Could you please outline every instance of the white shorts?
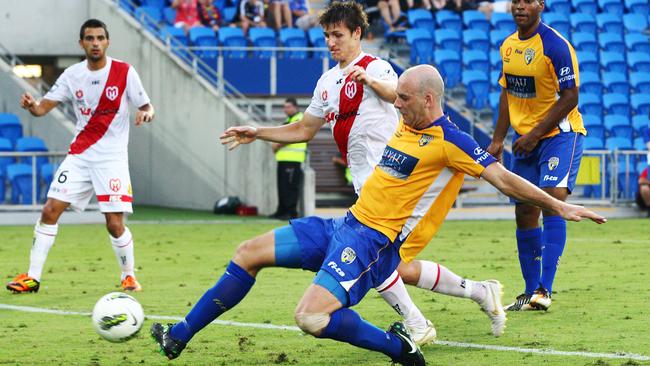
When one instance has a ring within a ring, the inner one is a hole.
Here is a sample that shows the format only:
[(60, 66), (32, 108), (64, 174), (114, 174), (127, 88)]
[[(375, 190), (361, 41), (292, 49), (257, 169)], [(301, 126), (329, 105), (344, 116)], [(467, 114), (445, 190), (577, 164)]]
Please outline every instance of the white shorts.
[(71, 208), (76, 211), (83, 211), (95, 192), (101, 212), (121, 212), (132, 213), (132, 190), (127, 161), (93, 162), (88, 162), (73, 155), (68, 155), (59, 167), (53, 178), (47, 197), (72, 204)]

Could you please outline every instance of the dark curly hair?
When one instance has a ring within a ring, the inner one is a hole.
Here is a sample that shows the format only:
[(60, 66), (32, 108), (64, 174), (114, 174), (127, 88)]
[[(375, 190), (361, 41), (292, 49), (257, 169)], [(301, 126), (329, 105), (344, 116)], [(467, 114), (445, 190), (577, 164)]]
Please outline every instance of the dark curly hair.
[(342, 23), (353, 33), (358, 26), (361, 30), (361, 39), (365, 36), (369, 26), (367, 16), (361, 5), (353, 1), (333, 1), (319, 17), (319, 24), (324, 27)]

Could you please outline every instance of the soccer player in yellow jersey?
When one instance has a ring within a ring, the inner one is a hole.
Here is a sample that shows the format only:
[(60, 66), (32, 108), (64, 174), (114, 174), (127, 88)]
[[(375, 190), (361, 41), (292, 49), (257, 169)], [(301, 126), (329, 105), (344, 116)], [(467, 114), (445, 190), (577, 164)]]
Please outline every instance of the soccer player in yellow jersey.
[[(503, 68), (499, 82), (502, 87), (497, 124), (488, 152), (500, 159), (503, 151), (503, 142), (510, 125), (515, 131), (513, 150), (514, 157), (511, 170), (541, 188), (555, 198), (564, 201), (573, 190), (583, 150), (583, 138), (586, 133), (581, 116), (577, 109), (579, 80), (578, 63), (574, 49), (558, 32), (541, 22), (540, 14), (544, 8), (544, 0), (512, 0), (512, 13), (518, 29), (504, 41), (500, 49), (503, 64)], [(516, 202), (516, 234), (520, 265), (525, 282), (525, 290), (514, 302), (505, 308), (510, 311), (529, 310), (547, 310), (551, 304), (552, 283), (566, 242), (566, 222), (562, 217), (524, 202)], [(540, 210), (543, 212), (543, 230), (539, 224)]]
[[(402, 261), (410, 262), (430, 241), (442, 223), (458, 194), (466, 174), (484, 178), (504, 193), (522, 201), (537, 205), (566, 219), (577, 221), (587, 218), (599, 223), (605, 222), (604, 218), (582, 207), (568, 204), (553, 198), (532, 184), (509, 172), (467, 134), (459, 130), (442, 111), (443, 81), (436, 69), (426, 64), (407, 70), (398, 80), (395, 105), (402, 112), (403, 120), (386, 147), (379, 163), (361, 191), (358, 200), (345, 217), (334, 219), (307, 217), (290, 221), (298, 241), (285, 249), (293, 254), (297, 262), (320, 261), (321, 265), (295, 311), (296, 322), (302, 330), (317, 337), (339, 340), (365, 349), (382, 352), (401, 365), (426, 365), (423, 356), (400, 322), (385, 331), (364, 320), (350, 307), (358, 303), (370, 289), (385, 281)], [(195, 306), (202, 309), (178, 324), (194, 332), (207, 325), (214, 317), (235, 306), (249, 291), (264, 263), (274, 263), (275, 249), (272, 245), (261, 246), (268, 233), (243, 244), (214, 288), (208, 290)], [(171, 358), (178, 356), (186, 343), (170, 335), (169, 328), (157, 323), (152, 326), (152, 334), (165, 354)], [(256, 251), (246, 248), (257, 245)]]

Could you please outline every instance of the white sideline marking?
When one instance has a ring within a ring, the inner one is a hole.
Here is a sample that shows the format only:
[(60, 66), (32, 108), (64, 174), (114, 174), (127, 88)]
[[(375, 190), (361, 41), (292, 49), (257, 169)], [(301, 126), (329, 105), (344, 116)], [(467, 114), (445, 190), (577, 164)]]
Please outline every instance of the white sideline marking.
[[(628, 353), (599, 353), (568, 351), (561, 351), (550, 349), (540, 349), (493, 345), (489, 345), (459, 342), (438, 340), (434, 344), (452, 347), (482, 349), (487, 350), (502, 351), (559, 356), (567, 356), (614, 359), (629, 359), (641, 361), (650, 361), (650, 356)], [(52, 314), (61, 315), (69, 315), (90, 316), (91, 312), (82, 312), (70, 311), (5, 304), (0, 304), (0, 309), (27, 312)], [(281, 330), (300, 331), (298, 327), (294, 326), (290, 326), (255, 323), (249, 323), (230, 321), (216, 320), (211, 323), (213, 324), (231, 326), (246, 327)], [(181, 317), (173, 316), (151, 315), (147, 315), (146, 319), (165, 320), (173, 320), (178, 321), (184, 319)]]

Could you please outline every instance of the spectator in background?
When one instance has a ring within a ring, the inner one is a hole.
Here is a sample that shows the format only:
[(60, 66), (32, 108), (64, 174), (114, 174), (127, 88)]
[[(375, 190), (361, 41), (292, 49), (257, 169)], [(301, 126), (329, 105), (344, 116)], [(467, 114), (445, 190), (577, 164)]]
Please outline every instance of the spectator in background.
[(287, 27), (292, 27), (292, 13), (290, 7), (289, 0), (270, 0), (270, 14), (272, 15), (275, 29), (278, 30), (282, 27), (283, 20)]
[(479, 3), (478, 10), (485, 14), (486, 18), (490, 20), (493, 13), (511, 13), (511, 0), (494, 0), (493, 2), (485, 1)]
[(296, 26), (304, 30), (314, 27), (318, 22), (318, 16), (310, 14), (310, 8), (308, 0), (291, 0), (289, 4), (292, 16), (293, 21)]
[(641, 173), (638, 179), (638, 191), (636, 197), (636, 201), (638, 208), (647, 212), (647, 216), (650, 217), (650, 182), (648, 179), (648, 167), (646, 167)]
[(203, 26), (211, 28), (216, 32), (217, 32), (222, 22), (222, 16), (218, 8), (214, 6), (211, 0), (199, 0), (198, 5), (198, 12), (200, 20)]
[(241, 0), (239, 7), (239, 17), (243, 31), (247, 35), (249, 27), (266, 27), (266, 24), (264, 14), (264, 5), (262, 1), (258, 0)]
[(197, 0), (173, 0), (171, 7), (176, 10), (176, 17), (174, 21), (174, 27), (183, 28), (187, 32), (193, 27), (197, 26), (201, 26), (201, 22), (199, 18), (198, 8), (198, 4)]

